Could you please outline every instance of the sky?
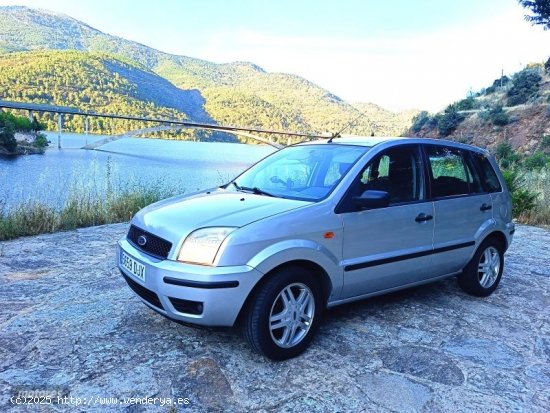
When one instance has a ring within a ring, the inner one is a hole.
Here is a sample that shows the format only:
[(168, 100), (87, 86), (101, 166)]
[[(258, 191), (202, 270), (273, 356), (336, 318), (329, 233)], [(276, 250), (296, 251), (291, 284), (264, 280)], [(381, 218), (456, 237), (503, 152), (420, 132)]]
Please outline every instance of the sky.
[(253, 62), (269, 72), (283, 72), (302, 76), (350, 102), (371, 102), (394, 111), (414, 108), (436, 111), (490, 84), (503, 73), (512, 74), (531, 62), (543, 62), (550, 57), (550, 32), (526, 22), (523, 17), (528, 11), (520, 6), (516, 0), (205, 0), (157, 0), (153, 1), (129, 0), (0, 0), (0, 5), (20, 5), (62, 12), (104, 32), (142, 43), (165, 52), (198, 58), (220, 63), (239, 61)]

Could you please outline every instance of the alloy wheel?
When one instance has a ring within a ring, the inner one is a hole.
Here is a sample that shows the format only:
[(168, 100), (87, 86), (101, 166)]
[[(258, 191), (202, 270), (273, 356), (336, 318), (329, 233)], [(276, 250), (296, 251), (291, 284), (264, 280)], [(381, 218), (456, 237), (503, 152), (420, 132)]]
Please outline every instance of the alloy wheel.
[(491, 287), (496, 281), (498, 277), (500, 272), (501, 262), (499, 253), (497, 249), (493, 246), (489, 246), (483, 253), (480, 258), (478, 266), (478, 272), (479, 282), (482, 287), (487, 288)]
[(302, 283), (294, 283), (285, 287), (277, 296), (272, 306), (269, 317), (269, 327), (272, 339), (279, 347), (286, 348), (292, 347), (300, 343), (307, 334), (312, 324), (315, 313), (315, 301), (313, 293), (308, 286)]

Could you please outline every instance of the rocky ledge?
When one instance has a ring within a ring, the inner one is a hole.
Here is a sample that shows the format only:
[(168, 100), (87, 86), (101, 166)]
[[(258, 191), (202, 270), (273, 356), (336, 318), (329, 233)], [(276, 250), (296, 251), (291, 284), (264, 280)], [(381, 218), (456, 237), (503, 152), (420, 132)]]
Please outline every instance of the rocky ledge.
[[(0, 411), (125, 411), (129, 412), (222, 411), (391, 412), (395, 411), (484, 412), (520, 411), (547, 412), (550, 405), (550, 332), (548, 318), (550, 283), (550, 231), (519, 225), (512, 247), (506, 255), (506, 268), (501, 285), (491, 297), (480, 299), (463, 294), (453, 279), (330, 310), (310, 349), (299, 358), (275, 364), (252, 352), (236, 331), (197, 329), (176, 324), (151, 311), (132, 294), (114, 265), (114, 244), (126, 232), (126, 225), (112, 225), (0, 242)], [(43, 397), (44, 405), (14, 404), (14, 396), (45, 395), (53, 391), (53, 404)]]
[(13, 153), (9, 151), (4, 147), (0, 146), (0, 156), (7, 157), (13, 157), (21, 155), (44, 154), (45, 150), (44, 148), (38, 148), (34, 146), (24, 145), (18, 145)]

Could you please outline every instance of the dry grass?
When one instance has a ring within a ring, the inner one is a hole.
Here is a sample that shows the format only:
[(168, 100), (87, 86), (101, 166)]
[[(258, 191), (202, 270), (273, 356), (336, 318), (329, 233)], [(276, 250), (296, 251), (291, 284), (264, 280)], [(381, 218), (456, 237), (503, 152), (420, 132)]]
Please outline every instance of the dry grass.
[(158, 184), (154, 185), (144, 185), (135, 184), (114, 190), (111, 185), (107, 185), (109, 190), (106, 196), (98, 196), (97, 186), (91, 185), (84, 187), (72, 188), (69, 196), (63, 203), (61, 207), (53, 207), (44, 202), (29, 200), (8, 209), (0, 205), (0, 240), (6, 240), (22, 236), (26, 236), (90, 226), (129, 221), (136, 212), (147, 205), (170, 196), (175, 195), (176, 191)]
[(109, 156), (106, 163), (93, 162), (83, 170), (73, 170), (70, 178), (65, 174), (58, 177), (56, 184), (52, 185), (55, 178), (50, 171), (44, 171), (43, 175), (37, 176), (33, 186), (34, 190), (28, 199), (20, 201), (20, 195), (15, 187), (13, 198), (19, 201), (9, 203), (8, 196), (0, 200), (0, 241), (19, 237), (74, 229), (84, 227), (129, 221), (137, 211), (150, 204), (159, 200), (184, 192), (178, 188), (168, 186), (160, 180), (152, 183), (139, 181), (134, 177), (128, 177), (122, 181)]
[(537, 193), (536, 204), (532, 211), (524, 213), (517, 218), (519, 222), (531, 225), (542, 226), (550, 226), (550, 167), (548, 166), (539, 170), (529, 171), (525, 171), (523, 175), (525, 189)]

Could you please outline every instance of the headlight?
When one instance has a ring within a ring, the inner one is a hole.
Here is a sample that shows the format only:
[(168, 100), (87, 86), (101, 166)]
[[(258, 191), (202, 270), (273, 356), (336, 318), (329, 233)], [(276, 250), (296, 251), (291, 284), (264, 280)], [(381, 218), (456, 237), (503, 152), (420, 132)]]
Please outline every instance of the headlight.
[(213, 227), (198, 229), (187, 236), (180, 250), (177, 261), (206, 265), (212, 265), (219, 249), (222, 243), (229, 234), (237, 228), (232, 227)]

